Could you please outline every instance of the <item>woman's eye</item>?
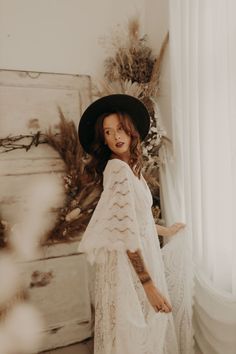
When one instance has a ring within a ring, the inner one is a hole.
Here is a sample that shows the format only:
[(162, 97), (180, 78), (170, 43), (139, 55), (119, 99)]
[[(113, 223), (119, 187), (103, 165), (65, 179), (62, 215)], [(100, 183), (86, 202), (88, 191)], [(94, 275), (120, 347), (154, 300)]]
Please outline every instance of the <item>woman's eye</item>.
[(117, 129), (120, 131), (124, 130), (123, 129), (123, 127), (121, 126)]
[(105, 134), (108, 135), (111, 133), (109, 131), (105, 131)]

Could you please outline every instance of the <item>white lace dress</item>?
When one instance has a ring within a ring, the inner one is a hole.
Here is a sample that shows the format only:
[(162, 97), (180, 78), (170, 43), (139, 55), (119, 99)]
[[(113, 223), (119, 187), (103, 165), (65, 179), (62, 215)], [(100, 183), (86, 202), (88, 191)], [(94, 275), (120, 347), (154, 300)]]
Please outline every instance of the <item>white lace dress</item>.
[(89, 261), (95, 265), (95, 329), (94, 354), (179, 354), (172, 314), (156, 313), (150, 304), (140, 281), (127, 255), (126, 250), (134, 251), (140, 248), (146, 266), (153, 281), (162, 293), (168, 297), (162, 257), (154, 221), (151, 210), (152, 198), (150, 191), (143, 177), (139, 178), (134, 175), (129, 165), (118, 159), (109, 160), (104, 171), (104, 188), (103, 192), (80, 244), (79, 251), (86, 253)]

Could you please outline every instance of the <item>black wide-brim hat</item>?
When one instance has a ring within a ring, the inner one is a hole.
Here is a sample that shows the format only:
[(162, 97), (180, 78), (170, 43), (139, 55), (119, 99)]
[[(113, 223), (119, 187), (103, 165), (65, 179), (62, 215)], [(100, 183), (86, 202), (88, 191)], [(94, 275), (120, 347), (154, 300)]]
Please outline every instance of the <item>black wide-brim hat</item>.
[(82, 115), (80, 120), (78, 129), (79, 139), (82, 146), (87, 153), (90, 153), (91, 146), (94, 141), (95, 129), (95, 124), (99, 116), (106, 114), (118, 112), (124, 112), (128, 114), (132, 120), (136, 128), (139, 133), (141, 140), (144, 140), (148, 133), (150, 124), (150, 117), (147, 109), (141, 101), (135, 97), (129, 95), (123, 94), (110, 94), (112, 95), (105, 96), (95, 101), (90, 105), (87, 108)]

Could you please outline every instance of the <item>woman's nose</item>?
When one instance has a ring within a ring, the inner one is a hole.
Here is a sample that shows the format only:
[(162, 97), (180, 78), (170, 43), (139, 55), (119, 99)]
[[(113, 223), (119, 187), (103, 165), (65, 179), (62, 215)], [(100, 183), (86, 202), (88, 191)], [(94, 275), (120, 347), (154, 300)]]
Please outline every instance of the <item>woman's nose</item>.
[(114, 136), (116, 140), (120, 139), (120, 133), (119, 132), (115, 132), (115, 135)]

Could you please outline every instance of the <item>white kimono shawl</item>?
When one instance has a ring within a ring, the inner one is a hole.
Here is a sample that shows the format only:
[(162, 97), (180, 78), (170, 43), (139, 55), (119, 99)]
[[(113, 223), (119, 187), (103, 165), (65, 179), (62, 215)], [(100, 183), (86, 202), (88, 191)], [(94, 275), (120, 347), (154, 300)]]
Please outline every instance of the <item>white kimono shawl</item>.
[(132, 184), (132, 175), (133, 173), (127, 164), (119, 160), (115, 159), (108, 162), (104, 172), (103, 186), (104, 188), (99, 201), (96, 207), (79, 246), (79, 251), (86, 253), (89, 261), (92, 264), (99, 259), (99, 254), (101, 249), (104, 248), (109, 251), (115, 250), (120, 251), (127, 251), (125, 250), (135, 251), (141, 248), (139, 232), (139, 227), (135, 210), (134, 192), (134, 188)]

